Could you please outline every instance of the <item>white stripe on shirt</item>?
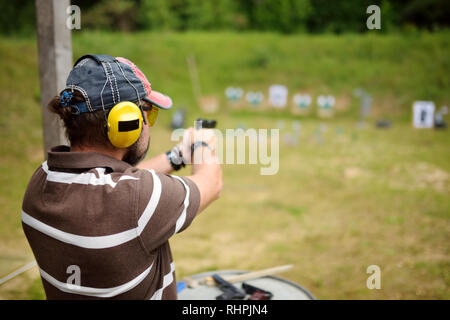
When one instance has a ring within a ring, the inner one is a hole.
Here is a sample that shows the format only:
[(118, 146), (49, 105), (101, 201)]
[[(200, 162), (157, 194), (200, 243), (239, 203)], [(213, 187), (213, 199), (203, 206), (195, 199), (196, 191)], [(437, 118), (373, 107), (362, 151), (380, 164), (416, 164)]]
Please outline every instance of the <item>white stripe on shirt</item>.
[(151, 197), (147, 205), (138, 221), (138, 227), (136, 228), (139, 235), (140, 235), (150, 219), (154, 213), (159, 202), (162, 190), (161, 180), (159, 178), (156, 174), (154, 170), (147, 170), (152, 174), (153, 178), (153, 189)]
[(162, 298), (163, 290), (167, 287), (172, 283), (174, 279), (173, 274), (175, 270), (174, 262), (173, 261), (170, 265), (170, 270), (163, 278), (163, 286), (157, 290), (155, 292), (151, 298), (149, 299), (152, 300), (161, 300)]
[(183, 179), (177, 176), (172, 176), (172, 177), (177, 179), (182, 182), (186, 190), (186, 195), (184, 201), (184, 208), (179, 218), (177, 219), (176, 226), (174, 234), (178, 232), (181, 229), (185, 222), (186, 218), (186, 212), (189, 205), (190, 189)]
[(44, 223), (32, 217), (22, 210), (22, 222), (36, 230), (60, 241), (84, 248), (93, 249), (101, 249), (113, 247), (127, 242), (137, 237), (136, 229), (130, 229), (119, 233), (102, 236), (82, 236), (62, 231)]
[(122, 285), (110, 288), (97, 288), (81, 286), (62, 282), (56, 279), (50, 275), (40, 268), (40, 273), (42, 277), (46, 280), (52, 285), (61, 291), (68, 293), (89, 296), (105, 298), (113, 297), (119, 295), (132, 289), (142, 282), (152, 269), (153, 263), (146, 270), (130, 281)]
[(91, 249), (101, 249), (113, 247), (127, 242), (136, 238), (140, 235), (152, 216), (159, 202), (161, 193), (161, 182), (159, 178), (153, 170), (149, 170), (153, 177), (153, 191), (148, 204), (143, 214), (138, 221), (138, 226), (134, 228), (118, 233), (102, 236), (82, 236), (66, 232), (53, 227), (42, 222), (32, 217), (22, 210), (22, 222), (35, 229), (57, 240), (80, 247)]
[(117, 182), (113, 181), (110, 174), (105, 174), (106, 168), (95, 168), (98, 174), (98, 178), (94, 172), (80, 173), (81, 174), (62, 172), (54, 171), (50, 170), (48, 166), (47, 161), (42, 164), (42, 168), (47, 175), (47, 181), (69, 184), (76, 183), (74, 184), (97, 185), (110, 185), (113, 189), (119, 181), (126, 180), (139, 180), (139, 178), (134, 177), (126, 175), (122, 175)]

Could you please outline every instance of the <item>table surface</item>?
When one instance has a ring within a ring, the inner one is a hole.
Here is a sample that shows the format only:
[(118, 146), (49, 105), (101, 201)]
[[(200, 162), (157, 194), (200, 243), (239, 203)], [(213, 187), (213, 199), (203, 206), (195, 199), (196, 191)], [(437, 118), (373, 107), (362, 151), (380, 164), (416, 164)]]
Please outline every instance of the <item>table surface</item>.
[[(270, 292), (273, 294), (272, 300), (311, 300), (315, 298), (304, 288), (298, 284), (283, 278), (274, 276), (268, 276), (246, 281), (244, 282)], [(195, 288), (191, 288), (185, 287), (182, 291), (178, 293), (178, 300), (215, 300), (217, 296), (221, 295), (222, 291), (218, 287), (214, 286), (199, 285)], [(190, 276), (193, 279), (200, 279), (217, 274), (220, 276), (236, 275), (248, 272), (249, 271), (231, 270), (223, 270), (219, 271), (207, 272)], [(242, 282), (232, 284), (238, 288), (242, 288)]]

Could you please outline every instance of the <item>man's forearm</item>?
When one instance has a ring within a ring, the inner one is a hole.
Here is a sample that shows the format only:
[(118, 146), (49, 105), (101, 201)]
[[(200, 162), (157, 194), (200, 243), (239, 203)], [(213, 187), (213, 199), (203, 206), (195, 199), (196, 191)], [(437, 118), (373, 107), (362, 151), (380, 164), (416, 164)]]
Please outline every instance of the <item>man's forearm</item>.
[(201, 162), (192, 164), (192, 175), (188, 177), (196, 184), (199, 189), (201, 194), (200, 205), (198, 212), (199, 213), (205, 209), (208, 205), (219, 197), (222, 189), (222, 170), (214, 151), (210, 151), (207, 147), (199, 150), (195, 152), (201, 152)]
[(170, 163), (165, 153), (156, 156), (149, 159), (143, 161), (137, 165), (137, 168), (142, 169), (152, 169), (156, 171), (156, 172), (168, 174), (172, 172), (173, 168)]

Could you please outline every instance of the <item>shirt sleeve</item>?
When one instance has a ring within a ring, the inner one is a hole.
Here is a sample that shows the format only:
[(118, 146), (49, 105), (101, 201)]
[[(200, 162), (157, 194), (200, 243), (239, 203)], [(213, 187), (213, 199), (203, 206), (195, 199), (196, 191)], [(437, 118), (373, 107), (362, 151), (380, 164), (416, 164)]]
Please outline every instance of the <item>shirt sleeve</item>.
[(137, 230), (145, 248), (150, 252), (164, 243), (175, 234), (183, 231), (190, 225), (197, 213), (200, 203), (200, 193), (198, 188), (194, 182), (188, 178), (157, 173), (152, 170), (140, 170), (138, 184)]

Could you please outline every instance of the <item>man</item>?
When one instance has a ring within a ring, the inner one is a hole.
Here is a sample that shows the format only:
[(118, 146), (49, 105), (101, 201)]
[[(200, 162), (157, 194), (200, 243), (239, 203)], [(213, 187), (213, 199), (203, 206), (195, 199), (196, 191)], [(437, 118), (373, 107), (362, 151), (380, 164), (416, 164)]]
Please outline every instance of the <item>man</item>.
[[(149, 145), (150, 127), (156, 119), (158, 109), (169, 109), (173, 103), (169, 97), (153, 90), (144, 74), (130, 60), (104, 55), (87, 55), (79, 58), (67, 79), (65, 90), (50, 102), (49, 108), (62, 118), (71, 147), (57, 146), (48, 153), (48, 159), (32, 176), (23, 199), (22, 222), (23, 228), (37, 261), (45, 290), (48, 299), (177, 299), (174, 265), (168, 241), (170, 237), (188, 227), (196, 215), (219, 197), (222, 184), (221, 168), (215, 157), (215, 138), (212, 131), (204, 129), (199, 131), (192, 128), (186, 131), (181, 143), (165, 154), (140, 162), (145, 156)], [(137, 109), (137, 120), (120, 120), (115, 128), (113, 113), (118, 110), (120, 116), (130, 117), (119, 108), (124, 103)], [(177, 170), (194, 158), (203, 160), (192, 164), (192, 175), (183, 178), (169, 175), (173, 170)], [(135, 134), (137, 141), (128, 146), (117, 142), (114, 135), (127, 139)], [(202, 141), (193, 141), (200, 131), (203, 137)]]

